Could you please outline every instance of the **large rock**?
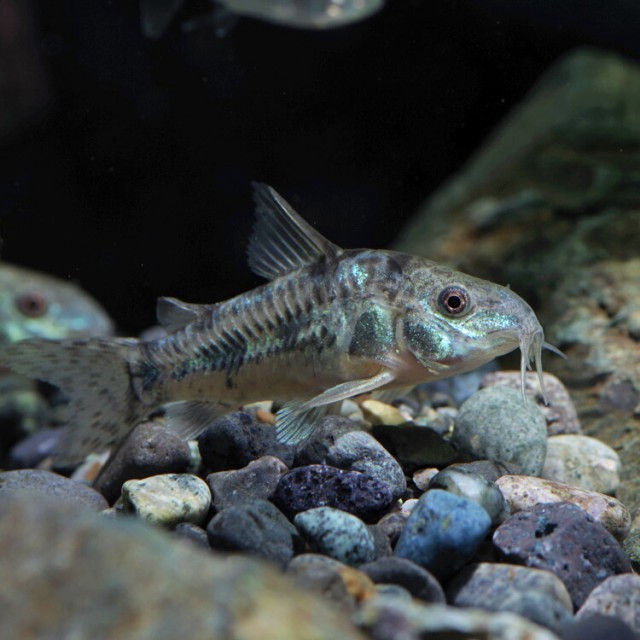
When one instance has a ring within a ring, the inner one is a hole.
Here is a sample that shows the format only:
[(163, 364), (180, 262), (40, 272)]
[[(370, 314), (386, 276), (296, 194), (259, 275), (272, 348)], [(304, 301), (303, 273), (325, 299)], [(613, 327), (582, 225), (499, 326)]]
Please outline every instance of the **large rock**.
[(508, 283), (536, 309), (550, 341), (563, 350), (569, 358), (545, 357), (545, 368), (551, 369), (569, 387), (585, 434), (601, 439), (621, 453), (623, 473), (618, 497), (635, 512), (640, 506), (640, 440), (634, 437), (640, 427), (640, 284), (640, 190), (636, 189), (640, 176), (640, 68), (616, 56), (592, 50), (573, 52), (550, 69), (510, 117), (497, 129), (466, 167), (432, 196), (402, 234), (396, 248), (425, 256), (503, 284)]
[(303, 592), (263, 563), (243, 557), (225, 557), (198, 550), (132, 519), (111, 519), (32, 495), (27, 498), (9, 498), (0, 504), (0, 554), (5, 578), (0, 583), (0, 609), (2, 613), (2, 636), (8, 638), (115, 638), (167, 640), (176, 638), (220, 640), (239, 639), (281, 640), (362, 639), (348, 620), (316, 598)]

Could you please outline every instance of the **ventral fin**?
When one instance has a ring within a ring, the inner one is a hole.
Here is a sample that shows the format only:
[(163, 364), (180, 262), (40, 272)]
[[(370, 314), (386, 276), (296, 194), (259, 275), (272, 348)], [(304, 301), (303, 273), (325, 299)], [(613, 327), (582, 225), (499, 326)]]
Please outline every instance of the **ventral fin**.
[(180, 330), (198, 318), (203, 310), (201, 305), (184, 302), (175, 298), (167, 297), (162, 297), (157, 300), (156, 311), (157, 319), (159, 324), (170, 333)]
[(165, 425), (186, 440), (194, 438), (198, 435), (212, 422), (217, 418), (234, 409), (233, 406), (220, 403), (213, 403), (201, 401), (186, 401), (170, 403), (164, 406), (165, 414)]
[(253, 182), (254, 198), (256, 206), (256, 222), (247, 249), (249, 265), (254, 273), (270, 280), (281, 276), (301, 267), (315, 263), (323, 256), (330, 260), (335, 258), (342, 250), (323, 236), (299, 216), (289, 204), (272, 188), (264, 184)]

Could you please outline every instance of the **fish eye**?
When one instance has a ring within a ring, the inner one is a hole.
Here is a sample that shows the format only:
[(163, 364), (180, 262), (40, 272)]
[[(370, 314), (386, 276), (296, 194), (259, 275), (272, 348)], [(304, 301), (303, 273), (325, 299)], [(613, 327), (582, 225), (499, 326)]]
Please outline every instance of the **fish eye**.
[(440, 308), (446, 315), (453, 316), (462, 315), (469, 307), (469, 298), (467, 292), (462, 288), (458, 286), (449, 286), (442, 291), (438, 297), (438, 304)]
[(31, 291), (22, 294), (17, 297), (15, 301), (16, 308), (25, 316), (33, 318), (42, 316), (47, 310), (48, 304), (44, 296), (39, 291)]

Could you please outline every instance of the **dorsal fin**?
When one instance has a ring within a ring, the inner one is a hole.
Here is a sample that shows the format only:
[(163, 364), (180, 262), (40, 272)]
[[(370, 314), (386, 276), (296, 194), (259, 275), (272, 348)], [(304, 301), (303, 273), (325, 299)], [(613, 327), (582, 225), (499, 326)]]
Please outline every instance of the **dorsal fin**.
[(198, 318), (203, 310), (201, 305), (187, 303), (175, 298), (167, 297), (161, 297), (157, 299), (156, 311), (157, 319), (159, 324), (170, 333), (180, 330)]
[(299, 216), (287, 202), (272, 188), (267, 185), (253, 182), (254, 198), (256, 205), (256, 223), (247, 248), (249, 265), (253, 272), (270, 280), (283, 275), (303, 266), (315, 263), (323, 256), (333, 260), (342, 250), (324, 237)]

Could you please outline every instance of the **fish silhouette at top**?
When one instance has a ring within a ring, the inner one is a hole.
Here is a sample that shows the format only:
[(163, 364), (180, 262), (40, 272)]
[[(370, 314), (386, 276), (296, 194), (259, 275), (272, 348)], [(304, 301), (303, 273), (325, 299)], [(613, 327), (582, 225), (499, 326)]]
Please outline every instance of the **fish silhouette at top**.
[(510, 289), (467, 275), (419, 257), (393, 251), (341, 249), (312, 228), (270, 186), (254, 184), (257, 222), (247, 249), (252, 270), (270, 282), (219, 304), (195, 305), (164, 297), (158, 301), (158, 320), (171, 333), (150, 343), (134, 339), (102, 338), (57, 340), (31, 339), (0, 350), (0, 362), (25, 375), (58, 385), (69, 397), (66, 432), (57, 451), (57, 464), (72, 464), (91, 451), (115, 445), (153, 411), (164, 406), (167, 425), (188, 438), (197, 434), (217, 415), (233, 410), (242, 404), (271, 398), (284, 406), (276, 414), (276, 433), (283, 443), (298, 444), (310, 438), (320, 418), (347, 398), (367, 392), (394, 390), (400, 393), (413, 385), (465, 372), (519, 347), (524, 391), (524, 373), (533, 359), (542, 384), (541, 350), (544, 345), (542, 328), (530, 306)]

